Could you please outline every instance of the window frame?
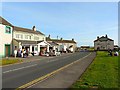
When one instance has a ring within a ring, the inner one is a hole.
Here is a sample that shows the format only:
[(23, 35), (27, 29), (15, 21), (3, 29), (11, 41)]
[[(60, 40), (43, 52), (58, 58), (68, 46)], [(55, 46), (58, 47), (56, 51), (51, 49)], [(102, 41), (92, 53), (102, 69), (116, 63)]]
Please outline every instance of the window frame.
[[(11, 26), (7, 26), (6, 24), (5, 29), (5, 33), (10, 34), (11, 34), (12, 31)], [(10, 30), (10, 32), (7, 32), (7, 28), (11, 29)]]

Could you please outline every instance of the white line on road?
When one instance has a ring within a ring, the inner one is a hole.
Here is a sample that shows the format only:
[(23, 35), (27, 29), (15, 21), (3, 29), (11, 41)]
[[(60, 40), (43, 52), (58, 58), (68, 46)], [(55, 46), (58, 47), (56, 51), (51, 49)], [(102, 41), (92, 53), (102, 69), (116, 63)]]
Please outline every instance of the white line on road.
[(19, 70), (31, 67), (38, 65), (36, 64), (32, 65), (31, 65), (19, 68), (6, 71), (2, 72), (5, 73), (6, 73)]
[[(56, 59), (47, 61), (47, 63), (57, 61), (60, 59), (58, 58)], [(71, 56), (66, 56), (61, 58), (63, 59), (64, 58), (64, 59), (69, 57)]]

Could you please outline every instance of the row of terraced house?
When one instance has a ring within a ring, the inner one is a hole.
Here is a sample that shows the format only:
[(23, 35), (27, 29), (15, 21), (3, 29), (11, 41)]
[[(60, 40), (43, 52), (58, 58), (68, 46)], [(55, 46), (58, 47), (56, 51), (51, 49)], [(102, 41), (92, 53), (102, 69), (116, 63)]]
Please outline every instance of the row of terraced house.
[(34, 26), (30, 29), (19, 27), (13, 25), (6, 20), (4, 18), (0, 17), (0, 40), (1, 38), (0, 43), (0, 56), (4, 57), (8, 56), (7, 57), (12, 55), (14, 54), (14, 50), (17, 49), (17, 50), (20, 49), (28, 49), (31, 54), (34, 50), (34, 52), (39, 53), (44, 50), (47, 52), (49, 52), (51, 48), (52, 49), (60, 51), (62, 49), (59, 47), (66, 47), (66, 49), (70, 49), (74, 52), (76, 50), (77, 44), (74, 40), (75, 39), (69, 40), (65, 40), (61, 38), (62, 39), (52, 39), (49, 34), (48, 38), (47, 36), (46, 38), (45, 34), (41, 33), (38, 29), (37, 31), (35, 26)]

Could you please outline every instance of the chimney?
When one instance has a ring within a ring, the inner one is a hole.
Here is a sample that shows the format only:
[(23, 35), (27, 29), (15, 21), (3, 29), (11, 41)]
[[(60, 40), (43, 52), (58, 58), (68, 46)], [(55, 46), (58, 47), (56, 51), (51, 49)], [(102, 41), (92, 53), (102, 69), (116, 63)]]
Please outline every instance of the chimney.
[(34, 25), (32, 29), (34, 31), (36, 31), (36, 27)]
[(50, 33), (48, 37), (50, 40)]
[(99, 36), (97, 36), (97, 39), (99, 39)]
[(108, 38), (107, 33), (105, 37)]
[(72, 38), (72, 41), (74, 41), (74, 38)]
[(63, 40), (63, 38), (59, 39), (62, 40)]

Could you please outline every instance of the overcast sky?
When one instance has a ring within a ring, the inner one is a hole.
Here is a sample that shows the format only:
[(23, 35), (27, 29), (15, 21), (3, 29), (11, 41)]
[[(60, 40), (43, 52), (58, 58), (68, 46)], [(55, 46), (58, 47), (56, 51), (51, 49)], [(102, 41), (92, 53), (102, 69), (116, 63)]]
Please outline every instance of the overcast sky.
[(30, 28), (31, 29), (34, 24), (38, 30), (45, 34), (47, 37), (50, 33), (52, 39), (53, 38), (57, 38), (57, 35), (60, 39), (61, 37), (64, 39), (70, 39), (74, 38), (77, 41), (78, 45), (79, 46), (84, 45), (88, 45), (92, 46), (94, 45), (93, 42), (96, 38), (98, 36), (102, 36), (106, 34), (112, 39), (115, 40), (115, 44), (118, 44), (118, 3), (116, 2), (107, 3), (103, 2), (104, 3), (96, 2), (71, 2), (43, 2), (25, 2), (15, 2), (17, 3), (11, 2), (6, 2), (2, 3), (2, 15), (0, 15), (14, 25), (26, 28)]

